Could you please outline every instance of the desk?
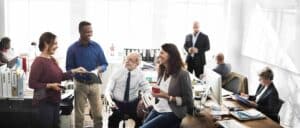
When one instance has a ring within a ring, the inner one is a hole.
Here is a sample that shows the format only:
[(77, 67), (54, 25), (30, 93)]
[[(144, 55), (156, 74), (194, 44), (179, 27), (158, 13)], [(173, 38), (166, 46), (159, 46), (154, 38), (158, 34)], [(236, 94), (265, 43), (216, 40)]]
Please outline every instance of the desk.
[[(224, 117), (222, 118), (232, 119), (236, 120), (243, 125), (250, 128), (282, 128), (282, 126), (280, 126), (280, 125), (269, 118), (267, 117), (264, 119), (255, 120), (245, 121), (240, 121), (235, 118), (231, 115), (226, 115), (221, 117)], [(240, 104), (236, 101), (231, 100), (227, 100), (223, 98), (222, 102), (222, 106), (231, 107), (239, 107), (243, 109), (249, 109), (249, 108), (245, 106)], [(211, 100), (209, 101), (207, 102), (215, 102)], [(208, 110), (203, 110), (206, 111), (210, 111), (210, 109)]]
[[(268, 117), (264, 119), (263, 119), (247, 121), (238, 121), (242, 124), (249, 127), (254, 128), (279, 128), (283, 127), (281, 126), (280, 125), (269, 118)], [(243, 109), (249, 109), (249, 108), (245, 106), (238, 103), (237, 101), (227, 100), (224, 99), (222, 104), (224, 104), (226, 106), (239, 107)], [(231, 118), (233, 118), (232, 115)]]
[[(32, 106), (32, 92), (28, 92), (26, 96), (22, 97), (16, 97), (0, 98), (0, 127), (3, 128), (32, 128), (37, 119), (36, 115), (38, 113), (36, 108)], [(70, 103), (65, 103), (62, 101), (60, 105), (61, 109), (61, 114), (70, 114), (73, 108), (72, 101), (71, 99)], [(66, 90), (66, 92), (62, 94), (62, 100), (66, 99), (73, 95), (73, 90)]]

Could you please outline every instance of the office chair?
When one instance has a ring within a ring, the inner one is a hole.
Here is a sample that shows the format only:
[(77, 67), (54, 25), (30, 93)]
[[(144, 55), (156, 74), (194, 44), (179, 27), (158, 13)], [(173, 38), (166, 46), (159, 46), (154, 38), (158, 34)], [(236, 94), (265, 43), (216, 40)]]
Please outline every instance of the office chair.
[(248, 94), (248, 84), (247, 77), (244, 76), (240, 74), (235, 72), (231, 72), (226, 78), (226, 79), (222, 81), (222, 86), (223, 88), (236, 94), (238, 94), (242, 92), (246, 94)]
[(268, 116), (272, 119), (272, 120), (278, 123), (280, 123), (280, 116), (278, 114), (281, 108), (284, 103), (285, 102), (281, 99), (278, 99), (278, 102), (276, 106), (274, 106), (275, 113)]

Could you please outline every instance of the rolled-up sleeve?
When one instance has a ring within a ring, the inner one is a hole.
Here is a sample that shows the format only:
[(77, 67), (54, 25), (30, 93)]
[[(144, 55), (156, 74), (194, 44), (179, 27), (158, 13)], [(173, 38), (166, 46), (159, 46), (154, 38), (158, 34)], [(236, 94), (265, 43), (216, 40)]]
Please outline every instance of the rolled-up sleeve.
[(100, 49), (98, 54), (99, 62), (98, 61), (100, 68), (101, 66), (101, 70), (102, 72), (106, 71), (108, 64), (108, 63), (105, 56), (103, 51), (101, 47), (99, 45), (99, 49)]

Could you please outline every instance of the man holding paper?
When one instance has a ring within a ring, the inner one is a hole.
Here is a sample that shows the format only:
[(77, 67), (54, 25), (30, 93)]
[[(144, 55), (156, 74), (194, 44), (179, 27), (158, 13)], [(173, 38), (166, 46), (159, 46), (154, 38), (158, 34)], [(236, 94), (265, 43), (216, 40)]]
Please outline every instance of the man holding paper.
[(102, 83), (100, 77), (101, 73), (105, 71), (108, 64), (106, 60), (105, 56), (101, 47), (98, 43), (90, 39), (93, 33), (92, 28), (90, 23), (86, 21), (81, 21), (79, 27), (80, 39), (74, 43), (68, 48), (66, 60), (66, 69), (69, 70), (76, 67), (83, 67), (89, 72), (87, 73), (77, 74), (74, 76), (75, 80), (75, 127), (78, 128), (83, 128), (84, 116), (84, 111), (85, 105), (88, 99), (90, 104), (94, 122), (94, 128), (102, 128), (102, 121), (100, 95), (100, 84)]

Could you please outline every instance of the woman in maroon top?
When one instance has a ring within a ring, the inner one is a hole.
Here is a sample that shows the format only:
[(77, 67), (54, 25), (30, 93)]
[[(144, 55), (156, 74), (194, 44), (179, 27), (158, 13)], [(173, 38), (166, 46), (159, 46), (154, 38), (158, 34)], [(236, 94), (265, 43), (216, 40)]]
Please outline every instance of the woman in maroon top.
[(86, 71), (84, 68), (80, 67), (72, 70), (68, 72), (63, 73), (59, 66), (57, 62), (52, 56), (55, 52), (58, 47), (57, 44), (56, 37), (53, 33), (45, 32), (40, 36), (39, 43), (39, 49), (41, 52), (40, 56), (36, 57), (32, 65), (31, 64), (31, 69), (29, 79), (29, 87), (34, 89), (33, 104), (38, 110), (37, 117), (38, 121), (36, 122), (37, 127), (44, 128), (59, 128), (59, 105), (61, 98), (61, 90), (60, 85), (61, 81), (67, 80), (72, 78), (72, 73), (81, 73)]

